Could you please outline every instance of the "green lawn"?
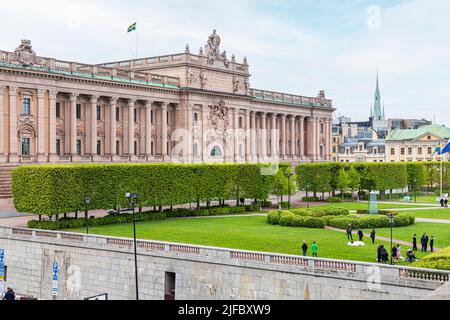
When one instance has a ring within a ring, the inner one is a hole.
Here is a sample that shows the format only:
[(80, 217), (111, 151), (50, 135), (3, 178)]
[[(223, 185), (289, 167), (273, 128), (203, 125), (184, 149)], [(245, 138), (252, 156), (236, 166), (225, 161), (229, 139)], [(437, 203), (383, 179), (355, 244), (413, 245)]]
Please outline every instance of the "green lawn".
[(439, 219), (444, 220), (450, 220), (450, 209), (439, 209), (435, 210), (430, 210), (410, 211), (418, 218)]
[[(414, 234), (417, 234), (418, 240), (419, 250), (420, 248), (420, 239), (424, 232), (429, 236), (434, 236), (435, 240), (435, 247), (440, 248), (445, 248), (450, 246), (450, 224), (423, 223), (419, 222), (412, 226), (400, 228), (393, 228), (393, 238), (396, 239), (411, 242)], [(390, 237), (390, 229), (389, 228), (385, 229), (377, 229), (377, 236)], [(371, 230), (363, 230), (369, 234)]]
[[(327, 230), (274, 226), (267, 224), (266, 217), (231, 217), (229, 218), (173, 219), (141, 223), (137, 224), (137, 234), (139, 239), (155, 240), (212, 246), (247, 250), (299, 255), (301, 251), (300, 247), (303, 240), (307, 241), (310, 247), (313, 240), (319, 244), (319, 257), (370, 262), (375, 262), (377, 245), (373, 245), (366, 239), (367, 247), (348, 247), (346, 235), (339, 232)], [(90, 233), (110, 236), (127, 237), (132, 237), (132, 225), (109, 226), (90, 228)], [(85, 229), (69, 230), (84, 233)], [(390, 247), (386, 241), (385, 246)]]
[[(345, 208), (351, 210), (367, 210), (369, 205), (367, 204), (369, 203), (362, 203), (342, 202), (344, 203), (339, 203), (321, 206), (319, 207), (336, 207)], [(407, 208), (417, 208), (418, 206), (413, 204), (404, 204), (406, 205), (398, 204), (378, 204), (379, 209), (382, 210), (390, 209)], [(419, 207), (423, 208), (423, 206), (419, 206)]]

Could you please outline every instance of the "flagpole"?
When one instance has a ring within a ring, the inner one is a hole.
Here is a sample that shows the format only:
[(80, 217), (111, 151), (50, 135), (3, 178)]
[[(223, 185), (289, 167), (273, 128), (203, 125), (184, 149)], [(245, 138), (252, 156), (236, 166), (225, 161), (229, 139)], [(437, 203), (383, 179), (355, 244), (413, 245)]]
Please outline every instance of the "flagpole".
[(443, 149), (441, 149), (441, 153), (440, 157), (441, 157), (440, 168), (440, 195), (442, 198), (443, 192), (443, 160), (444, 154), (441, 154), (443, 153)]
[(137, 21), (136, 23), (136, 31), (135, 29), (136, 33), (136, 61), (138, 58), (138, 36)]

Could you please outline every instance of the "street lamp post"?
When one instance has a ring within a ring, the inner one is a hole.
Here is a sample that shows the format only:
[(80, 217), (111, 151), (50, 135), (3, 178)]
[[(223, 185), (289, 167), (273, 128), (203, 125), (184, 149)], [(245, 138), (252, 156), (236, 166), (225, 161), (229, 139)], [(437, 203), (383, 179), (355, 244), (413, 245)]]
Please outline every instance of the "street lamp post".
[(295, 175), (292, 173), (285, 173), (285, 175), (288, 179), (288, 194), (289, 192), (288, 197), (288, 210), (290, 210), (291, 204), (291, 177)]
[(392, 254), (393, 244), (393, 232), (394, 220), (394, 216), (391, 212), (389, 216), (389, 220), (391, 231), (391, 238), (390, 242), (391, 244), (390, 246), (391, 250), (390, 254), (391, 258), (391, 265), (393, 265), (393, 258)]
[(135, 276), (136, 300), (139, 300), (138, 277), (138, 273), (137, 254), (137, 244), (136, 233), (135, 212), (135, 205), (137, 204), (138, 198), (139, 197), (138, 193), (130, 194), (132, 193), (126, 193), (126, 198), (128, 199), (129, 203), (132, 207), (132, 219), (133, 223), (134, 239), (134, 247), (135, 267)]
[(89, 205), (91, 200), (89, 196), (86, 195), (84, 198), (85, 210), (85, 214), (86, 230), (86, 234), (89, 234), (89, 226), (88, 209), (88, 205)]
[(417, 203), (416, 189), (417, 187), (417, 177), (414, 177), (414, 195), (415, 203)]

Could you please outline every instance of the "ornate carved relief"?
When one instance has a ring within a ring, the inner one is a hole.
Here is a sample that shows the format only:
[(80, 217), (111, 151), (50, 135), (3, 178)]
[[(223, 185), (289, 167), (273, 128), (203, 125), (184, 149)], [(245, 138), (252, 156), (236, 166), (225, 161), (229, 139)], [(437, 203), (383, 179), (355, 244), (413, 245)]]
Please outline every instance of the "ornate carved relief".
[(18, 120), (17, 121), (18, 134), (30, 134), (37, 137), (36, 121), (34, 117), (32, 116), (19, 116)]
[(58, 119), (56, 123), (56, 128), (58, 137), (59, 136), (63, 136), (65, 135), (64, 120), (65, 119)]
[(17, 47), (14, 54), (12, 57), (11, 61), (20, 63), (20, 64), (29, 66), (38, 64), (38, 60), (36, 54), (32, 48), (30, 40), (23, 40), (22, 39), (21, 44), (18, 48)]
[(141, 137), (141, 127), (140, 123), (135, 123), (134, 128), (134, 136), (136, 139), (140, 139)]
[(203, 71), (201, 71), (199, 76), (201, 84), (201, 87), (204, 88), (206, 86), (207, 82), (208, 78), (207, 80), (206, 73)]
[(151, 127), (151, 136), (153, 140), (156, 139), (157, 139), (157, 128), (155, 124), (154, 123)]
[(77, 136), (86, 136), (86, 130), (85, 125), (83, 121), (77, 121)]
[(116, 130), (116, 134), (117, 138), (121, 138), (123, 137), (123, 133), (122, 124), (120, 121), (118, 124), (117, 122)]
[(105, 123), (102, 121), (98, 121), (97, 124), (97, 136), (100, 137), (105, 137)]
[(319, 93), (318, 98), (317, 96), (317, 101), (318, 101), (321, 106), (322, 104), (322, 106), (327, 104), (327, 101), (325, 97), (325, 91), (323, 90), (322, 89)]
[(233, 81), (233, 91), (234, 93), (238, 93), (242, 88), (241, 84), (240, 86), (240, 81), (236, 78), (234, 78)]
[(229, 112), (229, 108), (226, 107), (225, 104), (224, 100), (221, 99), (217, 105), (213, 107), (213, 111), (210, 114), (208, 118), (209, 120), (209, 126), (214, 129), (217, 133), (221, 135), (225, 134), (230, 127), (231, 120), (230, 117)]

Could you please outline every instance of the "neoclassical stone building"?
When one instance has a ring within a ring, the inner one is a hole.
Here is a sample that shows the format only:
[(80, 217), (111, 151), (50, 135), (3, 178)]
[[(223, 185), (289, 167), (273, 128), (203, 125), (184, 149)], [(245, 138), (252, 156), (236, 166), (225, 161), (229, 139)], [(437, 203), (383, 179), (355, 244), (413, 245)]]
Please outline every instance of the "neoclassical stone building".
[(205, 47), (200, 49), (199, 54), (192, 54), (187, 46), (184, 53), (157, 57), (93, 65), (65, 61), (37, 56), (28, 40), (23, 40), (21, 45), (13, 52), (0, 51), (0, 163), (20, 164), (31, 163), (114, 162), (155, 162), (168, 161), (190, 163), (199, 163), (215, 161), (252, 162), (286, 161), (294, 163), (330, 160), (332, 101), (325, 98), (325, 94), (322, 90), (317, 97), (305, 97), (250, 88), (249, 66), (245, 58), (242, 64), (237, 62), (234, 55), (228, 60), (226, 52), (220, 52), (220, 38), (214, 30)]

